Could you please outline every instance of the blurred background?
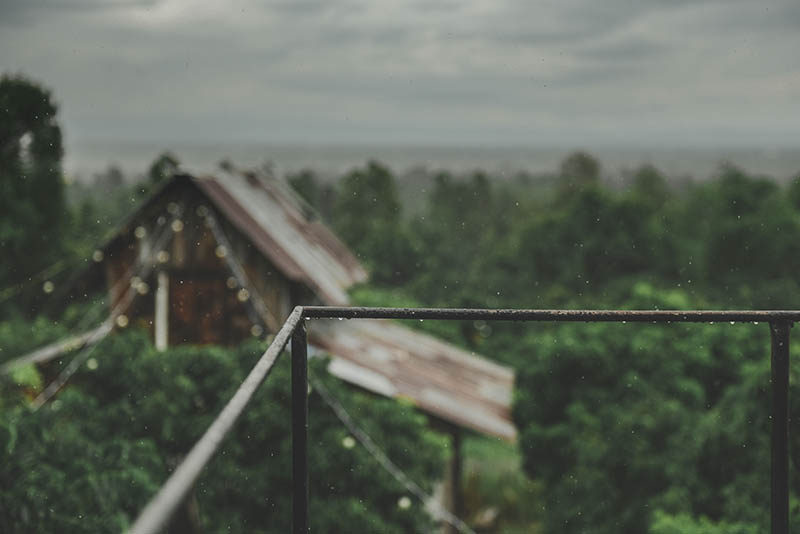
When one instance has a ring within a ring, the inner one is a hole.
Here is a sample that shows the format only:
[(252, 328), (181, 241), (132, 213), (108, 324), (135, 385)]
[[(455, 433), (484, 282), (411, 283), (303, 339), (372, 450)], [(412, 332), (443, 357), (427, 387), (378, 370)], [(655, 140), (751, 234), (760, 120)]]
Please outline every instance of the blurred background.
[[(169, 0), (0, 1), (0, 365), (94, 326), (110, 313), (106, 290), (76, 283), (86, 266), (103, 262), (104, 244), (181, 171), (213, 175), (247, 168), (292, 187), (308, 218), (331, 228), (369, 273), (368, 280), (349, 288), (350, 304), (392, 306), (666, 309), (798, 309), (800, 283), (800, 3), (788, 0), (761, 2), (422, 1), (401, 3), (238, 0), (219, 4)], [(563, 325), (425, 321), (411, 326), (514, 371), (512, 415), (518, 436), (512, 442), (465, 431), (458, 512), (470, 531), (492, 533), (553, 533), (748, 534), (766, 531), (769, 515), (769, 332), (762, 325)], [(92, 532), (125, 530), (206, 427), (265, 347), (265, 331), (237, 346), (187, 344), (157, 351), (147, 330), (116, 318), (113, 334), (74, 369), (70, 354), (7, 369), (0, 376), (0, 532)], [(283, 360), (169, 529), (176, 532), (286, 532), (291, 518), (287, 368)], [(377, 465), (316, 394), (311, 393), (311, 515), (315, 532), (431, 532), (445, 528), (425, 504)], [(321, 360), (311, 367), (397, 464), (429, 494), (441, 493), (453, 445), (413, 403), (380, 398), (330, 378)], [(800, 477), (792, 476), (791, 514), (800, 525)], [(51, 397), (47, 390), (67, 371), (72, 380)], [(796, 432), (791, 432), (792, 474), (800, 458)], [(800, 409), (794, 370), (791, 410)]]

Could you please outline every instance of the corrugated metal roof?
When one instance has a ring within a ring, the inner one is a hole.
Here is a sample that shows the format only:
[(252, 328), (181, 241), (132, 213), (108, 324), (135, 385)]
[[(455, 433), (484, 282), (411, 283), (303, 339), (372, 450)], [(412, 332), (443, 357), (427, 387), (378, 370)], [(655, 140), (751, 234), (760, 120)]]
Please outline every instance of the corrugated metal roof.
[[(451, 423), (512, 441), (517, 435), (509, 415), (514, 376), (511, 370), (424, 334), (387, 321), (366, 321), (312, 321), (309, 326), (310, 342), (334, 356), (329, 371), (345, 381), (384, 396), (408, 399), (424, 411)], [(326, 305), (348, 305), (347, 288), (366, 279), (367, 273), (343, 243), (318, 220), (308, 218), (307, 209), (286, 184), (270, 177), (232, 171), (209, 177), (192, 179), (222, 213), (268, 258), (289, 278), (305, 282)]]
[(348, 305), (346, 289), (367, 279), (367, 273), (358, 261), (341, 241), (317, 219), (308, 217), (301, 200), (284, 184), (275, 178), (233, 171), (210, 177), (192, 179), (213, 202), (216, 208), (289, 278), (306, 283), (326, 305)]
[(514, 376), (511, 370), (453, 346), (423, 333), (383, 320), (343, 321), (315, 320), (309, 323), (309, 340), (315, 347), (334, 356), (328, 371), (344, 380), (381, 395), (410, 400), (422, 410), (451, 423), (511, 441), (516, 439), (516, 431), (511, 421), (510, 408)]
[[(329, 369), (331, 373), (350, 383), (384, 396), (408, 399), (424, 411), (450, 423), (509, 440), (515, 440), (516, 434), (510, 415), (513, 374), (511, 370), (424, 334), (387, 321), (314, 321), (309, 323), (310, 342), (334, 357)], [(309, 210), (288, 185), (272, 177), (237, 171), (221, 171), (215, 176), (181, 174), (163, 186), (123, 227), (118, 234), (135, 224), (145, 207), (161, 194), (166, 194), (183, 179), (195, 184), (207, 197), (217, 211), (233, 225), (288, 278), (306, 284), (325, 305), (349, 305), (347, 289), (367, 279), (367, 272), (342, 242), (316, 218), (309, 216)]]

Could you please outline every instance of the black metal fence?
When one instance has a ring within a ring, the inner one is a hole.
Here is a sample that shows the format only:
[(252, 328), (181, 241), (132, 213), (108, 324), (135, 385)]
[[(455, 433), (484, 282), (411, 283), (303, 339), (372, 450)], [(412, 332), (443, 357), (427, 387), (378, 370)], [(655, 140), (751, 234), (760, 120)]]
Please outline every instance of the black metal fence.
[(292, 528), (295, 534), (308, 533), (308, 464), (307, 341), (305, 323), (307, 319), (337, 318), (342, 319), (416, 319), (551, 322), (638, 322), (661, 323), (693, 322), (698, 323), (731, 322), (747, 323), (762, 322), (769, 325), (771, 336), (771, 389), (772, 393), (771, 466), (771, 534), (789, 534), (789, 495), (788, 406), (790, 329), (794, 323), (800, 321), (800, 311), (620, 311), (598, 310), (503, 310), (481, 309), (389, 308), (299, 306), (294, 309), (269, 346), (231, 399), (178, 467), (142, 512), (130, 530), (130, 534), (152, 534), (163, 528), (190, 490), (203, 469), (244, 410), (258, 387), (267, 377), (275, 362), (291, 339), (293, 519)]

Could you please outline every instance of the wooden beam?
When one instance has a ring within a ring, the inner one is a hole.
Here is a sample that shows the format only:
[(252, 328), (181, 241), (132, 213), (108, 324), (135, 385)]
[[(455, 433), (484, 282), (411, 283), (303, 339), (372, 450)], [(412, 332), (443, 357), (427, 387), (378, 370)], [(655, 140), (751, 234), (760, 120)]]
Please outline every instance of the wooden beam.
[(43, 363), (52, 360), (64, 353), (81, 348), (88, 345), (94, 344), (104, 338), (111, 330), (111, 323), (106, 322), (87, 332), (61, 340), (9, 361), (0, 366), (0, 374), (7, 374), (15, 369), (26, 365)]
[(160, 351), (166, 350), (168, 343), (169, 315), (169, 276), (166, 271), (160, 270), (157, 275), (158, 284), (155, 297), (154, 332), (154, 341), (156, 349)]
[(462, 429), (455, 427), (452, 433), (452, 455), (451, 459), (452, 465), (452, 500), (453, 506), (451, 511), (456, 517), (461, 517), (463, 512), (463, 494), (462, 487), (463, 479)]

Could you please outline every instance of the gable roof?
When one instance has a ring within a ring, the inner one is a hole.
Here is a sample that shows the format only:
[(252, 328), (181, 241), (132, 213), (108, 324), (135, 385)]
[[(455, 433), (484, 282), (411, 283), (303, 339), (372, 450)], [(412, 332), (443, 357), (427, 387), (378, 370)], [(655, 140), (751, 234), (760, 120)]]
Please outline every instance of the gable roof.
[(229, 171), (218, 175), (200, 178), (190, 177), (193, 181), (236, 228), (251, 240), (261, 253), (266, 257), (290, 279), (306, 283), (326, 305), (345, 305), (349, 303), (346, 290), (353, 285), (367, 280), (367, 272), (344, 244), (326, 227), (317, 219), (309, 216), (309, 210), (288, 185), (274, 178), (235, 171)]
[(516, 431), (509, 415), (514, 376), (510, 369), (475, 355), (428, 335), (385, 320), (314, 320), (309, 323), (309, 340), (312, 345), (335, 356), (329, 366), (329, 372), (343, 380), (383, 396), (406, 399), (422, 410), (447, 422), (511, 441), (516, 439)]
[[(422, 333), (389, 321), (372, 320), (352, 321), (315, 321), (309, 322), (309, 342), (316, 348), (333, 356), (328, 371), (345, 381), (381, 395), (409, 400), (422, 410), (449, 423), (513, 441), (517, 435), (511, 419), (511, 399), (514, 376), (512, 370)], [(289, 279), (306, 284), (325, 305), (349, 305), (348, 288), (367, 279), (367, 272), (342, 242), (314, 216), (312, 211), (287, 184), (271, 176), (228, 170), (212, 176), (187, 174), (177, 175), (159, 189), (123, 226), (117, 236), (136, 224), (148, 205), (182, 183), (190, 183), (202, 193), (219, 213), (246, 238)]]

